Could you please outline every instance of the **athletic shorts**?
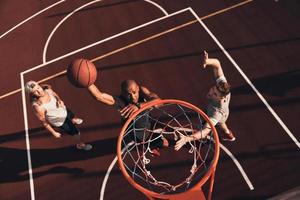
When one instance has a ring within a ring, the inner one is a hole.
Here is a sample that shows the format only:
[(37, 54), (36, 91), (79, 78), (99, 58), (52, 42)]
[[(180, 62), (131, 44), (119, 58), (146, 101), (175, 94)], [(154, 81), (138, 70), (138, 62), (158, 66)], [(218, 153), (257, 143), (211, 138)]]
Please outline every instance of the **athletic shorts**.
[(147, 131), (147, 129), (150, 130), (152, 129), (152, 124), (150, 119), (148, 115), (146, 115), (142, 112), (141, 114), (137, 116), (135, 121), (130, 123), (128, 126), (128, 127), (132, 127), (132, 129), (130, 133), (125, 137), (123, 138), (126, 143), (129, 143), (130, 141), (134, 141), (138, 143), (145, 141), (147, 141), (149, 138), (151, 134), (152, 136), (152, 138), (151, 138), (153, 141), (150, 143), (150, 147), (153, 148), (162, 148), (163, 146), (163, 141), (161, 137), (158, 138), (154, 140), (153, 139), (153, 138), (158, 137), (158, 135), (154, 135), (154, 137), (151, 132)]
[(229, 110), (228, 112), (224, 112), (219, 110), (218, 109), (213, 107), (209, 107), (207, 110), (207, 114), (211, 121), (214, 126), (218, 125), (220, 123), (225, 123), (229, 115)]
[(79, 135), (80, 133), (79, 129), (76, 127), (72, 121), (73, 117), (74, 119), (74, 115), (68, 108), (67, 111), (67, 116), (62, 126), (58, 127), (59, 130), (63, 133), (65, 133), (69, 135)]

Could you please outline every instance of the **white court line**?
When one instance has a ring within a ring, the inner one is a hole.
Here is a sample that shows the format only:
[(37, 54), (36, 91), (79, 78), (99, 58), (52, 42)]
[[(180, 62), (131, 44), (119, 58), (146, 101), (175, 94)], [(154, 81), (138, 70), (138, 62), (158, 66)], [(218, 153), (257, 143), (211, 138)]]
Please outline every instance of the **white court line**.
[[(23, 109), (24, 125), (25, 129), (26, 145), (27, 154), (28, 168), (29, 177), (30, 187), (31, 200), (35, 200), (34, 184), (33, 179), (32, 163), (31, 159), (30, 148), (30, 144), (28, 126), (27, 109), (26, 103), (27, 102), (23, 101)], [(26, 98), (25, 95), (24, 83), (24, 79), (23, 74), (20, 74), (21, 81), (22, 95), (22, 100)]]
[(65, 17), (57, 24), (48, 37), (48, 38), (44, 46), (43, 55), (43, 63), (46, 63), (46, 56), (49, 43), (52, 37), (55, 32), (63, 22), (73, 15), (73, 14), (90, 5), (101, 1), (103, 0), (96, 0), (91, 2), (90, 2), (81, 6), (74, 10)]
[[(254, 190), (253, 184), (251, 182), (247, 175), (243, 169), (241, 165), (231, 152), (224, 146), (220, 143), (220, 146), (224, 151), (232, 160), (237, 167), (249, 188), (250, 190)], [(117, 157), (115, 157), (113, 161), (111, 163), (108, 169), (104, 179), (102, 185), (100, 193), (100, 200), (104, 200), (104, 194), (107, 182), (110, 174), (113, 168), (117, 161)], [(198, 21), (201, 20), (193, 11), (193, 9), (189, 7), (190, 8), (187, 8), (195, 17)], [(187, 9), (182, 9), (185, 10)]]
[(248, 186), (251, 189), (249, 190), (254, 190), (254, 189), (253, 185), (243, 169), (241, 165), (231, 152), (223, 145), (220, 142), (220, 146), (225, 153), (230, 157), (239, 170)]
[[(97, 3), (103, 0), (96, 0), (91, 2), (90, 2), (79, 7), (70, 13), (59, 22), (52, 31), (48, 37), (46, 42), (44, 46), (43, 55), (43, 63), (47, 62), (46, 61), (46, 57), (47, 51), (49, 44), (50, 41), (53, 35), (63, 22), (65, 21), (75, 13), (88, 6), (92, 4)], [(168, 14), (165, 9), (162, 8), (162, 7), (155, 3), (150, 0), (144, 0), (144, 1), (153, 5), (163, 12), (167, 17)]]
[[(184, 12), (188, 10), (191, 11), (189, 7), (188, 9), (184, 9), (166, 16), (152, 21), (142, 25), (134, 28), (115, 35), (109, 38), (107, 38), (103, 40), (92, 44), (77, 50), (69, 53), (45, 63), (44, 63), (33, 68), (25, 71), (21, 73), (21, 82), (24, 86), (24, 79), (23, 75), (27, 73), (37, 69), (45, 66), (46, 65), (61, 59), (68, 56), (96, 45), (114, 38), (127, 33), (129, 32), (153, 23), (161, 20), (179, 13)], [(23, 97), (23, 94), (25, 94), (24, 89), (23, 85), (22, 87), (22, 91), (23, 109), (24, 109), (23, 113), (26, 114), (26, 120), (24, 116), (24, 118), (24, 123), (27, 123), (25, 121), (27, 121), (27, 111), (25, 99), (25, 95)], [(111, 163), (110, 170), (111, 170), (116, 161), (115, 162), (115, 158), (112, 164)], [(106, 176), (105, 180), (107, 181), (109, 176), (109, 172)], [(28, 134), (28, 122), (26, 126), (25, 124), (25, 129), (27, 125), (27, 136)], [(103, 183), (102, 188), (105, 188), (105, 184), (104, 185)], [(29, 152), (29, 157), (30, 155), (30, 150)], [(25, 101), (25, 105), (24, 107), (24, 103)], [(30, 159), (30, 158), (31, 157), (27, 158)], [(102, 190), (101, 193), (102, 195)], [(104, 190), (103, 193), (104, 195)]]
[(118, 159), (118, 158), (116, 155), (114, 159), (111, 163), (105, 175), (101, 188), (100, 194), (100, 198), (98, 199), (103, 200), (104, 200), (104, 195), (106, 186), (111, 172)]
[(161, 6), (158, 4), (150, 0), (144, 0), (144, 1), (149, 3), (152, 4), (158, 8), (166, 15), (168, 15), (167, 11)]
[[(241, 165), (231, 152), (223, 145), (220, 142), (220, 146), (225, 153), (229, 156), (237, 167), (248, 186), (250, 190), (254, 190), (254, 187), (250, 180), (243, 169)], [(100, 200), (104, 200), (104, 194), (106, 186), (107, 183), (111, 172), (118, 159), (117, 155), (111, 163), (105, 175), (102, 185), (100, 193)]]
[(47, 65), (62, 59), (77, 53), (95, 46), (108, 41), (116, 38), (126, 34), (144, 27), (162, 20), (179, 14), (184, 12), (188, 11), (188, 8), (181, 10), (159, 18), (148, 22), (143, 24), (127, 30), (104, 39), (91, 44), (76, 50), (68, 53), (56, 58), (41, 64), (29, 69), (22, 72), (21, 73), (21, 74), (25, 74), (38, 69), (46, 66)]
[[(133, 31), (165, 19), (179, 14), (188, 11), (188, 9), (184, 9), (179, 11), (178, 11), (171, 14), (151, 21), (133, 28), (114, 35), (110, 37), (91, 44), (82, 48), (81, 48), (69, 53), (56, 58), (32, 68), (27, 70), (20, 73), (21, 80), (22, 96), (23, 111), (24, 117), (24, 121), (26, 137), (27, 152), (27, 156), (29, 169), (30, 189), (31, 193), (31, 199), (33, 200), (35, 199), (34, 188), (32, 169), (31, 157), (30, 153), (30, 149), (29, 134), (28, 125), (27, 112), (26, 99), (24, 87), (24, 76), (25, 74), (33, 71), (46, 66), (49, 64), (62, 59), (69, 56), (97, 45), (102, 43), (113, 39), (126, 34)], [(101, 187), (105, 187), (105, 185)]]
[(192, 13), (207, 32), (219, 47), (226, 56), (231, 62), (238, 71), (242, 76), (245, 80), (251, 87), (260, 99), (265, 105), (270, 112), (277, 121), (286, 132), (289, 136), (295, 143), (298, 147), (300, 150), (300, 144), (299, 142), (280, 118), (277, 114), (272, 108), (262, 95), (256, 88), (250, 80), (233, 59), (227, 51), (213, 34), (208, 28), (202, 21), (198, 15), (194, 12), (192, 8), (189, 8)]
[(26, 19), (21, 22), (15, 26), (4, 33), (0, 36), (0, 39), (4, 37), (6, 35), (14, 30), (28, 21), (40, 14), (53, 7), (67, 0), (62, 0), (58, 2), (53, 4), (42, 10), (33, 15)]
[[(27, 157), (28, 165), (28, 169), (30, 188), (30, 192), (31, 200), (35, 200), (34, 184), (33, 179), (32, 163), (31, 159), (30, 148), (29, 136), (28, 129), (28, 125), (27, 112), (26, 103), (24, 104), (23, 102), (23, 111), (24, 123), (25, 131), (26, 145)], [(66, 0), (62, 0), (60, 1), (55, 3), (38, 12), (35, 14), (24, 20), (18, 24), (1, 35), (0, 38), (1, 39), (6, 35), (13, 31), (14, 30), (28, 21), (32, 19), (40, 14), (65, 1)], [(20, 75), (21, 81), (22, 95), (22, 99), (25, 98), (24, 81), (23, 75), (21, 73)]]

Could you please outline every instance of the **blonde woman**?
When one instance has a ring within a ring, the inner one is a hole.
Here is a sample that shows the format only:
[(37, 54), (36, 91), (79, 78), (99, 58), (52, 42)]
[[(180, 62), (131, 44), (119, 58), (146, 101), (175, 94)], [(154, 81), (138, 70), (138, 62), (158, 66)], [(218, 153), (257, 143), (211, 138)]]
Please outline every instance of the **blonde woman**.
[(73, 113), (68, 109), (66, 107), (64, 103), (58, 95), (52, 90), (50, 85), (40, 85), (34, 81), (30, 81), (26, 83), (25, 88), (26, 92), (30, 95), (30, 101), (33, 107), (36, 116), (42, 123), (47, 130), (56, 138), (61, 138), (63, 133), (73, 136), (76, 142), (76, 148), (82, 150), (88, 150), (92, 149), (92, 145), (83, 143), (80, 138), (80, 134), (79, 129), (75, 126), (82, 123), (82, 119), (75, 117)]

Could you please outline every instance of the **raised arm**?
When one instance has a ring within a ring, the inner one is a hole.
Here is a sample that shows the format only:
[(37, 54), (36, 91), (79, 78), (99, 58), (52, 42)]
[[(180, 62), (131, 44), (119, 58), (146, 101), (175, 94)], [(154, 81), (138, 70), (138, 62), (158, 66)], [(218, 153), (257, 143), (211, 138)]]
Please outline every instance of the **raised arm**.
[(222, 69), (221, 64), (219, 60), (215, 58), (210, 58), (208, 57), (208, 53), (205, 51), (204, 50), (202, 57), (202, 64), (203, 68), (210, 67), (213, 69), (213, 72), (216, 79), (220, 77), (224, 76), (224, 74)]
[(112, 95), (105, 93), (101, 92), (98, 88), (98, 87), (93, 84), (89, 86), (88, 89), (91, 95), (97, 100), (107, 105), (114, 105), (115, 103), (115, 101)]
[(37, 105), (35, 105), (33, 106), (35, 114), (37, 117), (42, 123), (45, 128), (56, 138), (60, 138), (61, 136), (61, 134), (53, 129), (53, 128), (47, 121), (45, 117), (45, 110), (39, 106)]
[(152, 92), (147, 88), (143, 86), (140, 86), (141, 91), (144, 98), (148, 101), (155, 100), (155, 99), (159, 99), (159, 97), (156, 93)]

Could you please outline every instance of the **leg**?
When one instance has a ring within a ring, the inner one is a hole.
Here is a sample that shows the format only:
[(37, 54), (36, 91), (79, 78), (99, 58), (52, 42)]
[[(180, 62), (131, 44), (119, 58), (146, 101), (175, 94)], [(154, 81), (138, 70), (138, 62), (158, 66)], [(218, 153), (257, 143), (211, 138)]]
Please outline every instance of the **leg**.
[(80, 125), (78, 124), (80, 124), (84, 121), (83, 120), (75, 116), (73, 112), (69, 109), (67, 107), (67, 118), (73, 121), (71, 122), (74, 124)]
[(236, 139), (231, 130), (229, 130), (225, 122), (224, 123), (220, 123), (218, 124), (220, 128), (221, 128), (224, 133), (224, 135), (223, 140), (232, 141), (234, 141)]
[(60, 128), (61, 129), (69, 135), (73, 136), (73, 139), (74, 137), (76, 144), (76, 148), (78, 149), (89, 150), (93, 147), (89, 144), (86, 144), (81, 141), (79, 129), (74, 125), (70, 118), (67, 117), (64, 123)]
[(80, 137), (80, 134), (76, 134), (78, 135), (74, 135), (73, 138), (75, 139), (76, 143), (76, 148), (82, 150), (80, 149), (84, 150), (88, 151), (88, 150), (92, 149), (92, 145), (88, 144), (87, 144), (83, 142), (82, 141)]
[(227, 126), (226, 123), (220, 123), (218, 124), (220, 128), (221, 128), (223, 132), (229, 134), (230, 131)]

